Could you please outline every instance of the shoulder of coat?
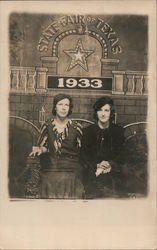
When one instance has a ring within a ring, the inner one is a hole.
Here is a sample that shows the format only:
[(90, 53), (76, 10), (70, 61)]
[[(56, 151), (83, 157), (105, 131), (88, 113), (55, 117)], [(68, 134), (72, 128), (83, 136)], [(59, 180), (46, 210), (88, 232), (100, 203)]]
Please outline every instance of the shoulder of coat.
[(83, 127), (78, 121), (72, 120), (72, 121), (71, 125), (75, 128), (80, 127), (78, 128), (83, 129)]
[(111, 129), (116, 132), (118, 133), (124, 130), (125, 129), (121, 126), (117, 124), (112, 124)]
[(82, 133), (83, 128), (81, 124), (80, 123), (76, 121), (72, 121), (72, 124), (71, 124), (74, 129), (82, 136), (83, 132)]
[(96, 124), (92, 124), (84, 128), (83, 129), (83, 133), (87, 134), (90, 133), (94, 133), (95, 132), (97, 128), (96, 129)]

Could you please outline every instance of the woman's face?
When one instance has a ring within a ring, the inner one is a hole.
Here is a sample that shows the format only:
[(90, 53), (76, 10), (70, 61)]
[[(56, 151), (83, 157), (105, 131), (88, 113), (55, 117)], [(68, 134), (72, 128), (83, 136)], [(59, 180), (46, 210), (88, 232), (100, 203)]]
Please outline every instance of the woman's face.
[(111, 108), (109, 104), (106, 104), (100, 108), (101, 109), (97, 111), (97, 113), (98, 121), (103, 124), (109, 121), (111, 112)]
[(57, 101), (56, 108), (56, 116), (58, 116), (60, 118), (66, 118), (68, 115), (70, 106), (70, 102), (69, 99), (65, 98), (66, 99), (63, 99), (58, 102)]

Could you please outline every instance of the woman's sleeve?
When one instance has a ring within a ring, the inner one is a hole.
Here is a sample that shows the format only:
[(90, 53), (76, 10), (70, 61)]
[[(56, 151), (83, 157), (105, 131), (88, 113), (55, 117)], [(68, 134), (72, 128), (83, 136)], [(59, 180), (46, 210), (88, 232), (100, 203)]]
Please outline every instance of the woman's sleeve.
[(81, 148), (82, 142), (82, 136), (83, 134), (82, 129), (82, 125), (79, 123), (77, 123), (77, 144), (79, 148)]
[(91, 153), (89, 140), (90, 140), (88, 128), (84, 128), (83, 131), (82, 141), (81, 148), (80, 157), (83, 168), (83, 176), (84, 184), (90, 182), (88, 183), (92, 183), (95, 179), (96, 161), (96, 156), (95, 158), (96, 151), (95, 154), (93, 154)]
[(81, 147), (81, 158), (83, 162), (86, 162), (86, 160), (88, 153), (88, 151), (86, 136), (87, 138), (86, 133), (87, 135), (86, 130), (87, 129), (83, 129), (83, 133)]
[(96, 152), (93, 154), (93, 150), (91, 148), (92, 145), (90, 141), (91, 138), (90, 137), (92, 136), (89, 131), (89, 128), (84, 128), (83, 131), (82, 141), (81, 148), (81, 159), (84, 164), (89, 166), (93, 165), (94, 167), (96, 164), (96, 156), (95, 158)]
[(125, 141), (124, 134), (124, 128), (123, 127), (119, 127), (116, 134), (115, 143), (116, 148), (115, 152), (116, 150), (116, 155), (114, 156), (116, 156), (121, 152)]
[(47, 123), (45, 123), (41, 128), (40, 133), (37, 144), (38, 144), (39, 147), (44, 147), (48, 149), (48, 134), (47, 127)]
[(125, 139), (124, 134), (124, 128), (122, 127), (118, 127), (118, 130), (117, 130), (115, 135), (113, 148), (114, 148), (112, 158), (111, 162), (110, 160), (109, 162), (112, 167), (112, 171), (119, 172), (120, 170), (121, 163), (122, 159), (121, 158), (123, 157), (121, 157), (123, 153)]

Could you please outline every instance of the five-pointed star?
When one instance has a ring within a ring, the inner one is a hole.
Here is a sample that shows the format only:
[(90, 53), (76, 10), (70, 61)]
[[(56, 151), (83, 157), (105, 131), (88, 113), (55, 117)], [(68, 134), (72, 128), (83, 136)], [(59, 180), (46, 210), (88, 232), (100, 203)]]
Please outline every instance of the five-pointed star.
[(75, 50), (66, 50), (64, 51), (67, 55), (71, 57), (71, 62), (69, 66), (68, 71), (75, 67), (77, 65), (81, 66), (84, 70), (88, 71), (88, 68), (86, 58), (94, 52), (93, 50), (84, 50), (82, 43), (82, 41), (80, 40), (78, 40), (77, 45)]

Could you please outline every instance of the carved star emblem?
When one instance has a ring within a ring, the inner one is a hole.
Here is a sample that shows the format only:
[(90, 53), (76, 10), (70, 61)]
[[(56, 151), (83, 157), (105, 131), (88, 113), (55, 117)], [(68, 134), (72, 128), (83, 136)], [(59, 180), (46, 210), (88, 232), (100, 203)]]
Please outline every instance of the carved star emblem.
[(73, 68), (78, 65), (82, 67), (84, 70), (88, 71), (88, 67), (87, 63), (86, 58), (91, 55), (94, 51), (95, 50), (86, 50), (83, 48), (82, 41), (80, 40), (78, 40), (77, 45), (75, 50), (64, 50), (64, 54), (65, 52), (71, 59), (70, 65), (69, 66), (67, 70), (68, 71), (69, 71)]

